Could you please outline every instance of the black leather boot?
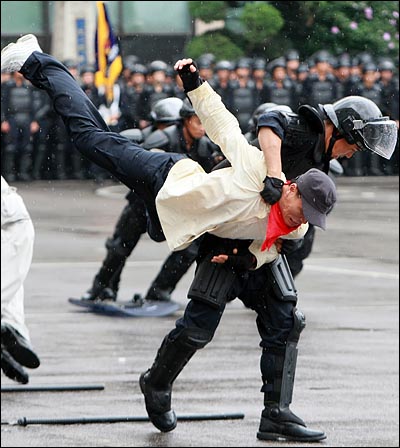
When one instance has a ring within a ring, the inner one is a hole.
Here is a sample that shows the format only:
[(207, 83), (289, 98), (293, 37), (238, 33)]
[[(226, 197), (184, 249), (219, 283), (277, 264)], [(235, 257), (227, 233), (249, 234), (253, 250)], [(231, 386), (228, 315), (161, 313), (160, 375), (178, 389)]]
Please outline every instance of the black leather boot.
[(197, 350), (204, 347), (208, 343), (211, 338), (205, 331), (195, 329), (191, 330), (185, 330), (179, 335), (177, 339), (171, 340), (167, 335), (158, 351), (156, 358), (151, 368), (145, 372), (141, 374), (139, 382), (141, 390), (145, 398), (146, 409), (149, 417), (154, 426), (163, 432), (168, 432), (173, 430), (177, 424), (177, 420), (175, 412), (171, 408), (171, 398), (173, 382)]
[(289, 409), (292, 399), (297, 357), (297, 345), (300, 334), (305, 326), (305, 317), (296, 307), (293, 312), (294, 316), (294, 325), (288, 337), (285, 348), (268, 349), (264, 349), (261, 358), (260, 366), (262, 374), (263, 382), (262, 392), (264, 392), (264, 410), (262, 411), (260, 425), (257, 434), (257, 438), (263, 440), (278, 440), (283, 439), (292, 441), (307, 442), (313, 442), (323, 440), (326, 436), (324, 432), (307, 428), (303, 420), (298, 417)]
[(83, 300), (111, 300), (115, 301), (117, 298), (121, 273), (126, 261), (127, 256), (118, 252), (115, 248), (110, 246), (108, 240), (106, 244), (107, 248), (107, 254), (99, 271), (95, 276), (92, 287), (80, 298)]
[(324, 432), (307, 428), (304, 422), (292, 412), (289, 408), (283, 409), (279, 408), (279, 403), (266, 403), (263, 411), (262, 412), (259, 430), (257, 433), (257, 438), (263, 440), (278, 440), (282, 439), (303, 442), (313, 442), (323, 440), (327, 437)]
[(6, 376), (11, 379), (19, 383), (23, 384), (27, 384), (29, 381), (29, 376), (22, 366), (10, 355), (6, 349), (2, 345), (1, 354), (1, 369)]

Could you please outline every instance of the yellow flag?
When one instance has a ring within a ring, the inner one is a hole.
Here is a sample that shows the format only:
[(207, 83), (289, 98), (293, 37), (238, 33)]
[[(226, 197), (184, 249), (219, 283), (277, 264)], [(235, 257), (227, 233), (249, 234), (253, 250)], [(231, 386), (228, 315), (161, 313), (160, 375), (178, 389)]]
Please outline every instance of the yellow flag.
[(123, 66), (119, 43), (117, 39), (113, 33), (106, 6), (103, 1), (97, 1), (97, 24), (95, 40), (96, 71), (95, 78), (96, 87), (105, 87), (106, 97), (109, 104), (113, 101), (113, 87), (122, 72)]

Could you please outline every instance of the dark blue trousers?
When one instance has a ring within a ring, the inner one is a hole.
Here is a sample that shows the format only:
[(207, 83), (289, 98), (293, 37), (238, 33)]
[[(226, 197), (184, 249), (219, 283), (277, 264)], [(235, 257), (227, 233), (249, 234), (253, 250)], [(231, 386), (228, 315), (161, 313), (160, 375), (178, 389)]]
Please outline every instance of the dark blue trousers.
[(67, 69), (53, 57), (44, 53), (34, 52), (25, 63), (21, 70), (22, 74), (35, 86), (46, 91), (51, 99), (54, 109), (61, 117), (68, 133), (77, 149), (88, 159), (108, 171), (128, 187), (133, 190), (144, 200), (150, 220), (148, 231), (151, 237), (157, 241), (163, 241), (164, 239), (155, 206), (155, 197), (165, 181), (171, 167), (179, 160), (187, 156), (181, 154), (153, 152), (145, 150), (135, 143), (115, 132), (111, 132), (96, 108)]

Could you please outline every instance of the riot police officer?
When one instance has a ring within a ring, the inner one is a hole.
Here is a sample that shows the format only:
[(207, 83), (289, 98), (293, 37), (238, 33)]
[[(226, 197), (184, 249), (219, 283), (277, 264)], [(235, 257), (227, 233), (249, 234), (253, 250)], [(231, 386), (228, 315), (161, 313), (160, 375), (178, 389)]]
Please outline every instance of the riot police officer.
[[(191, 300), (186, 308), (184, 316), (176, 321), (176, 327), (164, 338), (151, 368), (140, 376), (140, 384), (150, 419), (157, 428), (165, 432), (173, 430), (177, 422), (176, 416), (171, 407), (171, 398), (173, 383), (193, 355), (211, 341), (218, 326), (227, 301), (237, 297), (258, 313), (257, 324), (261, 339), (262, 354), (260, 364), (263, 382), (264, 408), (257, 437), (264, 440), (276, 440), (283, 438), (298, 441), (318, 441), (326, 437), (323, 432), (307, 428), (304, 422), (290, 410), (294, 382), (298, 340), (305, 325), (304, 315), (296, 308), (297, 294), (286, 258), (281, 255), (273, 262), (253, 271), (249, 270), (248, 243), (244, 240), (227, 240), (206, 234), (201, 241), (195, 276), (188, 294)], [(272, 111), (261, 116), (259, 122), (259, 141), (265, 157), (268, 171), (263, 194), (271, 204), (279, 200), (283, 183), (279, 178), (283, 170), (290, 180), (312, 167), (328, 171), (330, 158), (349, 157), (357, 150), (370, 150), (386, 158), (391, 157), (397, 136), (395, 123), (382, 116), (375, 104), (363, 98), (351, 97), (316, 109), (304, 105), (297, 114)], [(197, 89), (202, 83), (190, 58), (176, 63), (187, 92)], [(227, 264), (220, 267), (211, 261), (216, 254), (225, 254)]]

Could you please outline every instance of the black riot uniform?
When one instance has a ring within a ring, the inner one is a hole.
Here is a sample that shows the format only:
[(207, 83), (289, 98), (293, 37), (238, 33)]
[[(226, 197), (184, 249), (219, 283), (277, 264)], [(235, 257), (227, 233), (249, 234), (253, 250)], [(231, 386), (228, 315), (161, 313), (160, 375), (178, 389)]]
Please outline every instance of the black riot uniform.
[[(188, 294), (190, 300), (181, 319), (177, 319), (175, 328), (164, 338), (153, 364), (140, 378), (140, 386), (145, 398), (146, 408), (151, 421), (162, 432), (172, 431), (177, 423), (176, 415), (171, 408), (171, 398), (173, 383), (192, 356), (211, 341), (218, 326), (227, 302), (237, 297), (257, 312), (257, 325), (261, 340), (262, 353), (260, 363), (263, 382), (264, 403), (258, 435), (258, 439), (277, 440), (282, 437), (298, 441), (317, 441), (326, 438), (323, 432), (310, 429), (289, 408), (293, 391), (298, 341), (305, 324), (305, 317), (296, 307), (297, 293), (286, 257), (280, 254), (276, 260), (253, 271), (249, 269), (249, 241), (221, 239), (205, 233), (201, 241), (195, 276)], [(358, 147), (381, 152), (387, 159), (394, 146), (394, 123), (384, 118), (375, 124), (371, 117), (381, 117), (380, 110), (361, 97), (324, 106), (318, 110), (304, 105), (297, 114), (272, 111), (260, 117), (259, 126), (269, 126), (281, 138), (283, 145), (281, 154), (283, 168), (289, 180), (313, 167), (320, 168), (327, 172), (334, 142), (343, 137), (349, 144), (357, 143)], [(201, 80), (196, 78), (187, 65), (182, 70), (181, 78), (187, 92), (201, 85)], [(335, 128), (326, 151), (324, 135), (325, 126), (324, 119), (329, 119)], [(211, 262), (212, 257), (219, 254), (229, 254), (229, 263), (219, 264)], [(374, 145), (375, 138), (380, 141), (378, 145)], [(385, 148), (391, 148), (385, 154)]]
[(17, 81), (14, 78), (2, 87), (3, 116), (2, 121), (8, 122), (11, 130), (3, 135), (4, 150), (2, 172), (5, 178), (10, 182), (17, 180), (27, 181), (31, 180), (33, 147), (30, 125), (35, 121), (35, 99), (33, 87), (25, 81)]

